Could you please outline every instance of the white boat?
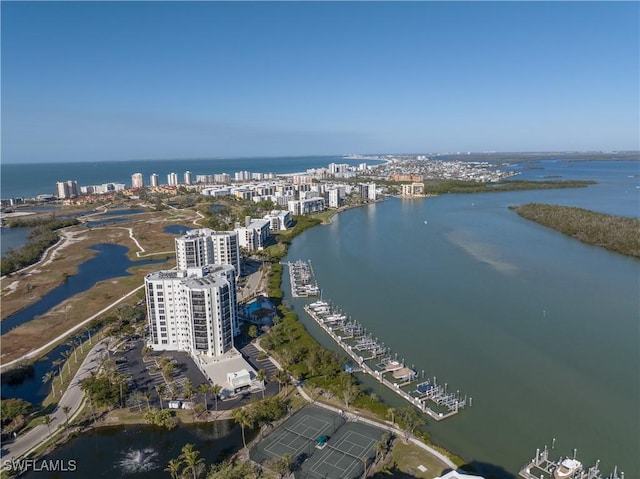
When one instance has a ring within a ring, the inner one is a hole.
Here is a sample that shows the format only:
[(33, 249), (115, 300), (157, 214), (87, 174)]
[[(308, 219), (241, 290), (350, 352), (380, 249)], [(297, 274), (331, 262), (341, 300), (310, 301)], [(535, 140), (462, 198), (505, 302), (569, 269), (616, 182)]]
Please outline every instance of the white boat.
[(572, 478), (574, 474), (582, 468), (582, 464), (576, 459), (567, 458), (562, 461), (558, 467), (554, 470), (553, 475), (555, 479), (565, 479)]
[(329, 307), (329, 304), (326, 302), (322, 301), (319, 301), (309, 304), (309, 307), (313, 310), (315, 310), (327, 308)]

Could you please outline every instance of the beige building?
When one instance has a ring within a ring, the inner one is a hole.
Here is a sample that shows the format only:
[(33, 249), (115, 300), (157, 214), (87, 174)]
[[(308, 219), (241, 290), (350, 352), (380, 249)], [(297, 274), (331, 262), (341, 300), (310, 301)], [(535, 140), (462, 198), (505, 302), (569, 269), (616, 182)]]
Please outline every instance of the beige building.
[(424, 183), (414, 182), (410, 184), (402, 184), (402, 196), (420, 196), (424, 195)]

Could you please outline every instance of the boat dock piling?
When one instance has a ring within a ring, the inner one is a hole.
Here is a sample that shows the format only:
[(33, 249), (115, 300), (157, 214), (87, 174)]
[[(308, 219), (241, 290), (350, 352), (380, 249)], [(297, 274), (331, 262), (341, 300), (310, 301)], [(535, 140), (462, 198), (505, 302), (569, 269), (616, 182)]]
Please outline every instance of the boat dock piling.
[[(561, 457), (557, 460), (549, 460), (549, 449), (545, 446), (544, 450), (536, 449), (536, 453), (534, 458), (520, 470), (519, 476), (524, 479), (554, 479), (554, 472), (560, 465), (565, 458)], [(618, 473), (616, 466), (614, 472), (608, 476), (603, 476), (599, 468), (599, 459), (592, 467), (585, 468), (581, 466), (569, 477), (572, 479), (624, 479), (624, 472)], [(574, 450), (573, 458), (575, 459), (576, 451)]]
[[(412, 365), (410, 369), (404, 364), (404, 359), (398, 360), (396, 355), (392, 360), (390, 350), (357, 322), (336, 311), (328, 302), (320, 300), (305, 306), (305, 310), (309, 315), (349, 356), (358, 366), (353, 369), (370, 375), (422, 411), (437, 421), (442, 420), (456, 414), (467, 405), (467, 397), (462, 398), (457, 390), (455, 394), (447, 392), (447, 383), (443, 386), (437, 385), (435, 376), (432, 382), (424, 379), (425, 374), (422, 370), (422, 381)], [(428, 406), (426, 402), (430, 402), (448, 412), (438, 412)], [(415, 390), (408, 392), (404, 388), (418, 381)], [(379, 360), (373, 369), (366, 361)], [(385, 374), (390, 374), (393, 378), (394, 382), (386, 378)], [(469, 406), (471, 401), (469, 397)]]
[(299, 261), (286, 263), (289, 270), (292, 296), (296, 298), (301, 297), (317, 296), (320, 292), (316, 282), (314, 273), (310, 261), (306, 261), (298, 260)]

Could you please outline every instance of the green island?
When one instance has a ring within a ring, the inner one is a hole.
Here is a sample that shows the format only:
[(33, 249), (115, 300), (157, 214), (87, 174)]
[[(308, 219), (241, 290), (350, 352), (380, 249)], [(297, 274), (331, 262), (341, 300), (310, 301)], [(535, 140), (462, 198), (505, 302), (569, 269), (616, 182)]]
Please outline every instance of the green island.
[(608, 215), (580, 208), (556, 205), (531, 203), (522, 205), (510, 207), (522, 217), (555, 230), (567, 236), (577, 239), (586, 244), (602, 247), (608, 250), (640, 259), (640, 219)]
[(568, 188), (583, 188), (598, 183), (591, 180), (540, 181), (516, 180), (510, 180), (497, 183), (491, 183), (471, 181), (452, 180), (448, 181), (440, 180), (427, 180), (425, 183), (425, 194), (438, 195), (436, 194), (459, 193), (471, 193), (494, 192), (534, 190), (559, 189)]

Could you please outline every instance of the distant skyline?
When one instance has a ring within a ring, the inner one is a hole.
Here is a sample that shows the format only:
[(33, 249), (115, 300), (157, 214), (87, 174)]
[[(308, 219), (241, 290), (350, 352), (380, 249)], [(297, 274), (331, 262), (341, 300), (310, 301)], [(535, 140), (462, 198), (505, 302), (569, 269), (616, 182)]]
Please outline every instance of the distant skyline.
[(347, 153), (640, 150), (640, 3), (629, 2), (1, 2), (2, 99), (2, 163), (12, 163), (183, 158), (333, 155)]

